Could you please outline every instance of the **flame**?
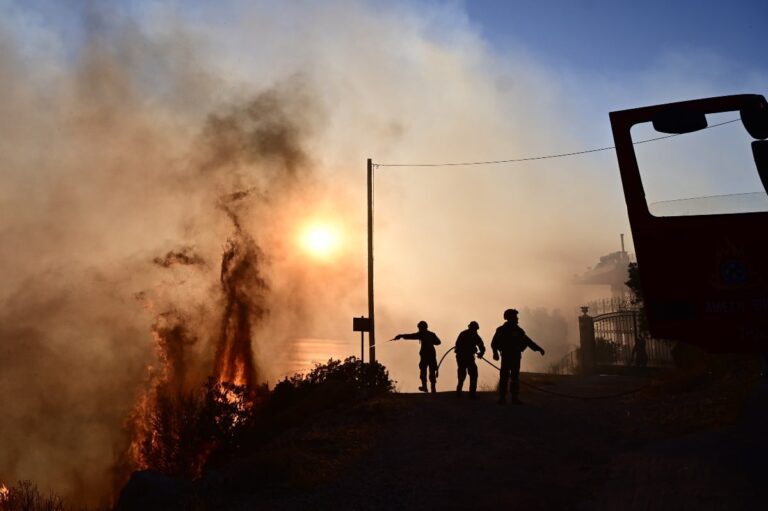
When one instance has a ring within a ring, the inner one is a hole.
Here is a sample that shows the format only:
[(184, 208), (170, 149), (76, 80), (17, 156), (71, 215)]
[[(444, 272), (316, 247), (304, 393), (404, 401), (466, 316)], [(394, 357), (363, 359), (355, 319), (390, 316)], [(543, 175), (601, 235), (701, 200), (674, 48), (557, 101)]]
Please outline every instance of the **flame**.
[[(256, 373), (252, 347), (253, 328), (266, 312), (264, 307), (267, 285), (260, 274), (261, 252), (254, 240), (242, 230), (233, 212), (227, 210), (237, 229), (226, 245), (222, 257), (220, 278), (223, 297), (223, 307), (216, 344), (212, 380), (216, 386), (207, 390), (214, 399), (227, 404), (221, 416), (213, 419), (240, 424), (241, 418), (252, 410), (255, 400)], [(178, 471), (178, 443), (183, 441), (186, 429), (183, 417), (188, 410), (184, 406), (195, 406), (187, 376), (186, 348), (195, 342), (195, 336), (188, 330), (189, 318), (175, 310), (158, 314), (151, 332), (157, 349), (158, 366), (149, 368), (148, 388), (138, 401), (128, 425), (132, 432), (132, 441), (127, 452), (131, 469), (162, 468), (159, 464)], [(183, 471), (190, 477), (198, 477), (214, 447), (210, 439), (200, 441), (200, 445), (186, 445)], [(152, 302), (142, 295), (145, 306)]]
[(214, 376), (219, 383), (227, 383), (254, 389), (256, 377), (251, 339), (254, 321), (260, 319), (266, 312), (262, 304), (266, 284), (261, 276), (259, 268), (261, 253), (252, 238), (238, 228), (236, 232), (229, 240), (222, 258), (220, 277), (225, 300), (222, 320), (214, 366)]
[(170, 311), (158, 315), (152, 327), (152, 337), (155, 342), (159, 367), (148, 366), (149, 387), (139, 398), (127, 425), (132, 431), (132, 439), (127, 451), (132, 465), (132, 470), (152, 468), (146, 454), (159, 448), (158, 432), (154, 429), (158, 420), (163, 420), (162, 414), (167, 411), (168, 403), (179, 400), (183, 392), (186, 372), (184, 352), (186, 346), (194, 343), (196, 338), (186, 329), (186, 318), (175, 311)]
[(247, 377), (247, 369), (245, 364), (239, 364), (236, 359), (233, 363), (234, 367), (228, 367), (223, 373), (219, 374), (218, 383), (224, 385), (223, 397), (229, 404), (241, 407), (243, 400), (243, 396), (239, 394), (231, 388), (227, 388), (226, 384), (232, 385), (246, 390), (250, 389), (249, 385), (249, 381)]
[(5, 484), (0, 483), (0, 503), (8, 501), (10, 496), (10, 491)]

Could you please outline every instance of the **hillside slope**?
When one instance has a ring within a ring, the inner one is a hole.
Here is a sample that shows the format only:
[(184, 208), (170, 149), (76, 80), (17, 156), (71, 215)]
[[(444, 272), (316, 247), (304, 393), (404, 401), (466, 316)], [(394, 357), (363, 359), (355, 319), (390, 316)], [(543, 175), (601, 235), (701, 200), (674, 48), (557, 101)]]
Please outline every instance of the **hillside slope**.
[(523, 391), (524, 406), (497, 405), (492, 393), (481, 393), (475, 401), (446, 392), (433, 395), (397, 394), (349, 411), (337, 411), (317, 420), (309, 430), (288, 432), (273, 452), (290, 457), (299, 453), (306, 465), (293, 468), (304, 475), (303, 480), (254, 486), (252, 477), (273, 479), (258, 455), (235, 470), (220, 474), (221, 480), (241, 479), (242, 496), (233, 509), (486, 509), (515, 506), (530, 509), (668, 509), (693, 506), (700, 509), (751, 508), (765, 500), (760, 459), (767, 459), (768, 450), (759, 435), (768, 405), (766, 385), (742, 380), (731, 382), (718, 381), (689, 388), (650, 384), (642, 379), (607, 377), (584, 379), (524, 374), (524, 380), (550, 391), (588, 397), (617, 394), (639, 388), (640, 392), (606, 399), (571, 399), (527, 389)]

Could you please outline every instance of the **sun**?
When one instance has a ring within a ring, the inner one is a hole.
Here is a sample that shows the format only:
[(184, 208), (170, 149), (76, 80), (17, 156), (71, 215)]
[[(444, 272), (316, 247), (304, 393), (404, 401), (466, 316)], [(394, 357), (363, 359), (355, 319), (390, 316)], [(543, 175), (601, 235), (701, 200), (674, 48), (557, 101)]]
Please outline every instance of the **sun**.
[(327, 222), (317, 222), (305, 226), (301, 232), (299, 239), (301, 247), (310, 255), (321, 260), (327, 260), (332, 258), (338, 252), (341, 241), (340, 229), (334, 224)]

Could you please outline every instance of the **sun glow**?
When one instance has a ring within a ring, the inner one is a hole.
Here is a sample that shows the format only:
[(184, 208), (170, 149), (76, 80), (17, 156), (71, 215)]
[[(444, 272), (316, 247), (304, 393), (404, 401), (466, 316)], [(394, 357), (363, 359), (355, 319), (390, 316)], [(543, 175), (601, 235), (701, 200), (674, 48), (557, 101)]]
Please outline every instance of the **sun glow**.
[(341, 241), (341, 236), (340, 229), (334, 224), (324, 222), (322, 223), (313, 223), (304, 227), (300, 235), (300, 244), (303, 249), (312, 256), (316, 258), (326, 260), (331, 258), (338, 252)]

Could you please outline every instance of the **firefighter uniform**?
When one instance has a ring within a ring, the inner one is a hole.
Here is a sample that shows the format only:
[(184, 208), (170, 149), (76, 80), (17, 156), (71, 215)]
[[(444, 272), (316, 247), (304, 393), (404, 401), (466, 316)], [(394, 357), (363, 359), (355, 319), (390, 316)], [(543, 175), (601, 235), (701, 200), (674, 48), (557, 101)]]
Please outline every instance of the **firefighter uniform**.
[(497, 328), (491, 344), (495, 360), (498, 360), (498, 353), (501, 352), (501, 366), (499, 383), (500, 403), (505, 402), (508, 389), (511, 396), (512, 402), (519, 403), (519, 376), (522, 353), (527, 347), (544, 355), (544, 350), (526, 335), (524, 331), (518, 324), (517, 311), (512, 308), (503, 314), (507, 320), (504, 324)]
[(419, 353), (420, 357), (419, 367), (420, 373), (421, 387), (418, 389), (426, 393), (427, 389), (427, 371), (429, 374), (429, 379), (431, 386), (431, 392), (436, 392), (437, 367), (437, 362), (435, 346), (442, 343), (435, 333), (429, 331), (426, 322), (422, 321), (418, 325), (419, 331), (411, 334), (399, 334), (394, 339), (407, 339), (420, 341), (420, 349)]
[(470, 380), (469, 389), (470, 397), (474, 397), (476, 392), (478, 376), (478, 371), (474, 356), (481, 358), (485, 352), (485, 346), (478, 333), (479, 325), (474, 321), (470, 323), (468, 328), (460, 333), (456, 341), (454, 348), (458, 370), (458, 374), (457, 395), (461, 395), (464, 382), (468, 372)]

